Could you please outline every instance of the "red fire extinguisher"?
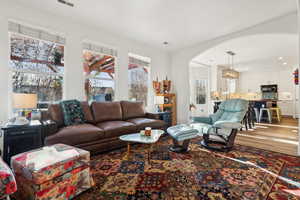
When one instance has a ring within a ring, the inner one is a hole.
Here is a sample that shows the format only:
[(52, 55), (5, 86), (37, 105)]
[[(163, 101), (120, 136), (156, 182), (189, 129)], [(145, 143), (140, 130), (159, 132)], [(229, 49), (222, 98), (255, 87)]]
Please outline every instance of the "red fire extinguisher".
[(295, 85), (298, 85), (299, 83), (299, 71), (300, 70), (296, 69), (293, 74), (294, 76), (294, 81)]

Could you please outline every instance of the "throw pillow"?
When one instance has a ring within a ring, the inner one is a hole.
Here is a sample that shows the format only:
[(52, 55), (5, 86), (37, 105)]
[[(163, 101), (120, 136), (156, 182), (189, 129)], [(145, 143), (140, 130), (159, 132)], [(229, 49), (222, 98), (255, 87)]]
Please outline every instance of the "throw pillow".
[(78, 124), (81, 124), (85, 122), (85, 119), (82, 107), (81, 108), (81, 103), (77, 100), (68, 100), (60, 102), (64, 117), (64, 122), (66, 126)]

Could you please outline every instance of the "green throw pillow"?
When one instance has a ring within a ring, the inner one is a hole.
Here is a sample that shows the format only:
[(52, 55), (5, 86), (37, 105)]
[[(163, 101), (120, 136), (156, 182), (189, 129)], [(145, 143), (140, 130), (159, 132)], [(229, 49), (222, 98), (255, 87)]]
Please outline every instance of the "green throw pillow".
[(68, 100), (60, 102), (64, 117), (64, 124), (67, 126), (76, 124), (80, 124), (85, 123), (85, 119), (84, 115), (83, 110), (79, 101), (77, 100)]

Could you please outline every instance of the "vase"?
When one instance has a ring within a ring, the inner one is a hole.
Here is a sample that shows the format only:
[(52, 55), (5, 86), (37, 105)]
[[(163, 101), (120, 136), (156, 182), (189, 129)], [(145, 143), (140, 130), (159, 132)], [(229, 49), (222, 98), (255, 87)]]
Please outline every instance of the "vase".
[(153, 81), (153, 89), (154, 89), (156, 94), (160, 94), (161, 92), (161, 83), (157, 80), (155, 81)]
[(168, 80), (166, 77), (166, 80), (163, 80), (163, 92), (165, 93), (169, 93), (171, 89), (171, 80)]

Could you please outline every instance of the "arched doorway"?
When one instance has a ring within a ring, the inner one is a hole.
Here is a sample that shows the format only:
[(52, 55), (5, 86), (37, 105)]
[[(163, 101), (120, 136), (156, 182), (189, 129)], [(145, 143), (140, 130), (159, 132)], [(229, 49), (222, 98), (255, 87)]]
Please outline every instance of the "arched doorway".
[(243, 30), (226, 35), (215, 38), (215, 39), (202, 42), (189, 47), (184, 48), (172, 53), (172, 58), (171, 63), (172, 67), (171, 71), (174, 91), (177, 93), (177, 100), (178, 104), (177, 109), (177, 117), (178, 123), (186, 123), (189, 119), (190, 88), (189, 83), (189, 63), (198, 55), (224, 42), (237, 38), (254, 35), (263, 34), (298, 34), (297, 12), (293, 12), (279, 18), (274, 19), (261, 24), (256, 25)]
[[(248, 36), (240, 37), (225, 41), (207, 50), (191, 59), (189, 66), (189, 71), (190, 105), (194, 105), (188, 114), (192, 116), (204, 114), (208, 114), (202, 110), (212, 112), (213, 103), (217, 100), (216, 96), (212, 97), (211, 93), (218, 94), (218, 99), (223, 100), (227, 98), (234, 97), (245, 98), (252, 101), (259, 101), (263, 99), (260, 89), (262, 85), (278, 85), (278, 96), (276, 100), (277, 106), (281, 109), (283, 118), (280, 123), (275, 121), (269, 125), (269, 123), (261, 125), (264, 130), (253, 133), (258, 134), (261, 139), (272, 140), (274, 144), (278, 145), (280, 140), (284, 147), (292, 154), (296, 154), (298, 143), (297, 132), (298, 134), (298, 120), (294, 119), (299, 117), (299, 86), (294, 84), (293, 72), (299, 67), (298, 56), (298, 39), (296, 34), (258, 34)], [(222, 77), (222, 70), (228, 67), (228, 56), (225, 51), (232, 51), (236, 53), (235, 60), (233, 67), (239, 74), (239, 78), (233, 81), (228, 81)], [(199, 87), (206, 87), (209, 89), (205, 89), (199, 94), (195, 94), (196, 80), (203, 80), (207, 80), (208, 84), (203, 84)], [(209, 100), (208, 104), (202, 104), (194, 103), (197, 99), (197, 95), (204, 96)], [(198, 66), (198, 70), (202, 68), (199, 73), (194, 70), (196, 63)], [(207, 91), (205, 95), (202, 94), (204, 90)], [(205, 73), (207, 78), (202, 78)], [(230, 95), (228, 97), (228, 90)]]

